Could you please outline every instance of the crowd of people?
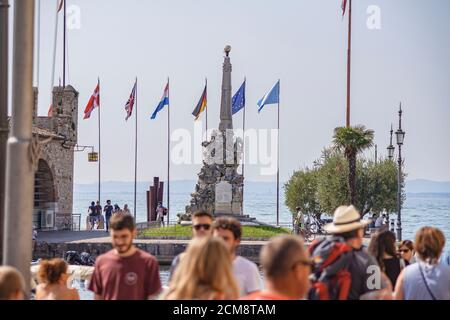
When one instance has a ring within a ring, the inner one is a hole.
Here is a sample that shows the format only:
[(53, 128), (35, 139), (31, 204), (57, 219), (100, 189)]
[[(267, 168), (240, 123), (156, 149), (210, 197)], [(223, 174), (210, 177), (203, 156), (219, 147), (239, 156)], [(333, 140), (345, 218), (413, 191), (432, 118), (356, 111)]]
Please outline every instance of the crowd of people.
[[(136, 247), (133, 243), (136, 233), (133, 217), (127, 214), (113, 214), (109, 221), (113, 249), (97, 257), (93, 273), (88, 287), (94, 294), (96, 300), (137, 300), (156, 299), (179, 300), (297, 300), (301, 299), (322, 300), (357, 300), (361, 299), (382, 300), (450, 300), (450, 266), (439, 262), (445, 243), (445, 237), (439, 229), (431, 227), (423, 227), (418, 230), (414, 242), (407, 240), (397, 243), (393, 233), (385, 229), (373, 234), (368, 248), (364, 245), (363, 236), (370, 221), (361, 220), (359, 212), (352, 206), (342, 206), (335, 211), (333, 222), (325, 226), (328, 236), (307, 245), (298, 235), (282, 235), (271, 238), (261, 249), (259, 261), (263, 272), (262, 278), (256, 264), (239, 255), (239, 247), (242, 236), (242, 226), (236, 219), (229, 217), (214, 218), (209, 212), (200, 211), (192, 215), (192, 239), (184, 252), (174, 258), (171, 266), (169, 285), (164, 289), (161, 283), (158, 261), (154, 256)], [(80, 298), (75, 290), (67, 287), (67, 263), (59, 258), (41, 262), (39, 273), (40, 283), (36, 289), (36, 299), (70, 300)], [(0, 299), (24, 299), (24, 279), (18, 271), (10, 267), (0, 267)]]
[[(116, 214), (125, 214), (132, 215), (127, 203), (124, 206), (122, 210), (118, 204), (111, 205), (111, 200), (107, 200), (105, 206), (102, 208), (99, 201), (95, 202), (93, 200), (88, 208), (87, 227), (88, 230), (101, 229), (106, 229), (106, 231), (109, 231), (109, 225), (111, 217)], [(103, 217), (102, 211), (105, 215)]]

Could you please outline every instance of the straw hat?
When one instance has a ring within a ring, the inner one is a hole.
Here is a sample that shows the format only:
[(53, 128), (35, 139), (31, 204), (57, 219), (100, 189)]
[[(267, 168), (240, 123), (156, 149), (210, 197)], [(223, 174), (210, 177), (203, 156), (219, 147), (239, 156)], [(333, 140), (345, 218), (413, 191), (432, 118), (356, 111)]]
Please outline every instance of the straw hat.
[(351, 206), (341, 206), (336, 209), (334, 215), (332, 223), (328, 224), (324, 227), (325, 231), (331, 234), (336, 234), (343, 233), (351, 231), (362, 228), (370, 224), (371, 220), (361, 220), (360, 214), (352, 204)]

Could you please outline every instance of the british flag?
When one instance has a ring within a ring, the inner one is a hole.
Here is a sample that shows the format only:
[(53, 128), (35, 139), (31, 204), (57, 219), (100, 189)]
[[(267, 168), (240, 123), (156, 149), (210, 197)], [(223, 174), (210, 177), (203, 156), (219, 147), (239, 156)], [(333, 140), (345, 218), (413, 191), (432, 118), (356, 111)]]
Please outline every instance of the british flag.
[(136, 81), (133, 88), (129, 98), (125, 106), (125, 109), (127, 113), (126, 120), (125, 118), (126, 122), (132, 115), (134, 104), (136, 99), (137, 81), (136, 79)]

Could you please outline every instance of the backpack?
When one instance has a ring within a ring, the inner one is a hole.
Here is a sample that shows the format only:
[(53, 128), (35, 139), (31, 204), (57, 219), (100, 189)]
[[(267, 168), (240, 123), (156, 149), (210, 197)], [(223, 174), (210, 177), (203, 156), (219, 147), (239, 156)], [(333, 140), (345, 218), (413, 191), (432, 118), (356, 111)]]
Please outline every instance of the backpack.
[(311, 283), (311, 288), (309, 292), (309, 300), (347, 300), (348, 298), (351, 285), (351, 275), (348, 270), (352, 257), (352, 248), (345, 243), (344, 239), (336, 237), (328, 239), (320, 239), (313, 241), (309, 248), (310, 254), (314, 262), (314, 266), (310, 277)]

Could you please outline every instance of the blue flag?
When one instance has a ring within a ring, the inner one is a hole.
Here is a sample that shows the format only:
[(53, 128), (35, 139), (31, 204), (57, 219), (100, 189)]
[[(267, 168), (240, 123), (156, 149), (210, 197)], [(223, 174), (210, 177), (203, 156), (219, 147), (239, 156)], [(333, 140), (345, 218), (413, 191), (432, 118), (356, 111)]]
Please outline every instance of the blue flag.
[(258, 114), (266, 104), (274, 104), (279, 103), (280, 83), (280, 81), (278, 81), (268, 93), (262, 98), (260, 100), (258, 103), (259, 108), (258, 110)]
[(169, 105), (169, 83), (167, 83), (162, 98), (152, 115), (151, 118), (153, 120), (155, 119), (159, 111), (161, 111), (164, 107), (165, 105)]
[(243, 83), (232, 99), (232, 112), (233, 116), (235, 114), (245, 107), (245, 100), (246, 102), (245, 95), (245, 90), (246, 82), (245, 79)]

